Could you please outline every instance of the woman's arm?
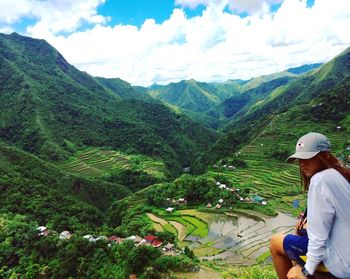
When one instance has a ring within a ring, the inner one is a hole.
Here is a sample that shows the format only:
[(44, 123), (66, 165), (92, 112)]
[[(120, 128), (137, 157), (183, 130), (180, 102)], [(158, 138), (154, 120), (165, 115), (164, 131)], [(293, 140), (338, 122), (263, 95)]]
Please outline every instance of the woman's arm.
[(328, 190), (328, 186), (322, 178), (322, 176), (315, 175), (311, 180), (309, 193), (308, 194), (308, 229), (307, 229), (309, 241), (308, 245), (307, 260), (305, 267), (310, 274), (314, 274), (318, 264), (322, 261), (327, 245), (330, 230), (331, 230), (335, 213), (334, 203), (331, 192)]

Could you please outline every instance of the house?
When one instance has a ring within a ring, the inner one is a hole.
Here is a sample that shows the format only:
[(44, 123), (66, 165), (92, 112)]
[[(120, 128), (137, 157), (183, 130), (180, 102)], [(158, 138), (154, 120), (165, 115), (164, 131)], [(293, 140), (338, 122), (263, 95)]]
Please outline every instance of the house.
[(131, 235), (133, 236), (129, 236), (129, 237), (125, 239), (129, 240), (132, 240), (135, 244), (139, 244), (143, 239), (139, 236)]
[(265, 199), (259, 196), (255, 196), (254, 198), (253, 196), (253, 202), (258, 203), (262, 203), (264, 200)]
[(216, 182), (216, 185), (219, 186), (222, 184), (220, 182)]
[(233, 193), (235, 193), (239, 192), (239, 189), (233, 188), (228, 188), (229, 191)]
[(141, 242), (140, 242), (136, 245), (139, 246), (146, 245), (147, 243), (145, 239), (142, 239)]
[(212, 208), (212, 204), (210, 203), (208, 203), (206, 207), (208, 208)]
[(243, 197), (240, 197), (240, 200), (241, 202), (244, 201)]
[(219, 187), (220, 191), (221, 190), (227, 189), (227, 186), (225, 184), (221, 184)]
[(96, 241), (102, 240), (107, 241), (108, 241), (108, 238), (105, 236), (98, 236), (96, 239)]
[(86, 239), (91, 242), (95, 242), (97, 240), (91, 235), (84, 235), (83, 238)]
[(59, 239), (64, 240), (69, 240), (71, 237), (72, 236), (70, 232), (68, 231), (64, 231), (60, 233), (59, 238)]
[(228, 168), (230, 170), (235, 170), (237, 168), (235, 166), (229, 165)]
[(267, 202), (266, 201), (262, 201), (261, 204), (263, 205), (267, 205)]
[(179, 198), (178, 201), (180, 203), (187, 203), (187, 202), (185, 198)]
[(247, 197), (243, 200), (246, 202), (251, 202), (252, 201), (251, 198)]
[(171, 213), (174, 211), (174, 208), (170, 207), (169, 206), (166, 210), (166, 212)]
[(221, 209), (221, 205), (219, 204), (218, 203), (215, 207), (215, 209)]
[(222, 203), (225, 201), (223, 199), (218, 199), (220, 200), (217, 202)]
[(38, 235), (41, 236), (48, 236), (49, 233), (46, 227), (44, 226), (40, 226), (36, 229), (39, 231)]
[(159, 239), (157, 236), (149, 235), (148, 235), (144, 237), (144, 239), (148, 245), (149, 244), (152, 245), (152, 246), (158, 248), (156, 247), (160, 247), (163, 244)]
[(112, 243), (119, 244), (123, 242), (124, 238), (122, 238), (118, 237), (114, 235), (110, 237), (109, 236), (108, 241)]
[(165, 247), (164, 245), (163, 251), (164, 251), (168, 252), (173, 251), (174, 247), (174, 244), (168, 243)]

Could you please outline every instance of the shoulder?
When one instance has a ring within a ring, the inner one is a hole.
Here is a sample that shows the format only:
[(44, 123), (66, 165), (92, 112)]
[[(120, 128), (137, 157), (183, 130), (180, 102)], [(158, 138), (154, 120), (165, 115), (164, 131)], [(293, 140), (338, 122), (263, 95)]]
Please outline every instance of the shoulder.
[(325, 170), (324, 170), (315, 174), (311, 179), (310, 184), (313, 185), (320, 185), (317, 187), (327, 188), (332, 185), (340, 183), (344, 180), (343, 176), (336, 170), (332, 168), (330, 168)]
[(323, 171), (317, 172), (311, 179), (311, 180), (318, 181), (333, 179), (341, 178), (342, 176), (337, 170), (333, 169), (327, 169)]

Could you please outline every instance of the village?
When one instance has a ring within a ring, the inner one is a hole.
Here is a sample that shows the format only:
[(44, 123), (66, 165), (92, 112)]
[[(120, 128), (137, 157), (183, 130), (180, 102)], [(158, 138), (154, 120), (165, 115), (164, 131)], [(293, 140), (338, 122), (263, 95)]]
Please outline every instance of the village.
[[(225, 184), (222, 183), (218, 181), (214, 181), (219, 190), (231, 192), (235, 199), (241, 201), (239, 202), (248, 203), (253, 203), (265, 206), (267, 205), (267, 201), (262, 197), (256, 194), (250, 195), (244, 197), (240, 194), (241, 192), (239, 188), (229, 187)], [(168, 207), (164, 210), (168, 213), (171, 213), (175, 211), (175, 206), (187, 204), (187, 200), (184, 198), (175, 199), (167, 198), (166, 200), (168, 204), (172, 205)], [(221, 209), (224, 205), (225, 201), (222, 197), (215, 203), (208, 203), (205, 208), (211, 209), (209, 208)], [(234, 169), (233, 165), (228, 167), (233, 167), (230, 169)], [(229, 207), (230, 210), (233, 207)]]
[[(175, 256), (183, 253), (182, 249), (177, 249), (174, 244), (170, 243), (165, 244), (156, 236), (152, 235), (148, 235), (143, 238), (137, 235), (134, 235), (124, 238), (113, 235), (109, 237), (103, 236), (97, 236), (96, 238), (92, 235), (85, 235), (81, 238), (88, 240), (90, 242), (104, 241), (108, 242), (108, 247), (115, 245), (120, 244), (128, 240), (133, 242), (135, 246), (140, 246), (145, 245), (152, 246), (155, 248), (161, 249), (162, 253), (169, 256)], [(63, 241), (71, 239), (73, 235), (70, 231), (62, 231), (59, 235), (56, 231), (47, 229), (45, 226), (40, 226), (35, 229), (38, 231), (38, 236), (42, 237), (46, 237), (50, 235), (58, 235), (58, 238)]]

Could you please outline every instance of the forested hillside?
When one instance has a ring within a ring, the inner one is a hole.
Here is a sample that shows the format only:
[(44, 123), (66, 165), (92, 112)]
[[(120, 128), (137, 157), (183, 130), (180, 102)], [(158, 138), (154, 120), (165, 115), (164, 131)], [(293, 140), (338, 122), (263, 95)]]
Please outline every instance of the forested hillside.
[(98, 180), (89, 180), (79, 177), (70, 175), (60, 170), (54, 166), (16, 148), (0, 142), (0, 190), (1, 205), (0, 212), (25, 215), (30, 219), (40, 224), (49, 224), (57, 230), (62, 230), (66, 229), (85, 232), (93, 230), (107, 222), (104, 213), (108, 211), (113, 202), (122, 198), (130, 194), (130, 190), (121, 185), (103, 182)]
[[(308, 131), (321, 131), (323, 126), (327, 127), (332, 126), (328, 133), (333, 134), (336, 130), (335, 128), (340, 124), (345, 131), (349, 129), (348, 110), (348, 99), (350, 68), (350, 49), (347, 49), (332, 60), (313, 71), (308, 73), (293, 81), (279, 87), (271, 91), (266, 91), (266, 97), (261, 99), (247, 107), (248, 109), (243, 109), (250, 99), (247, 97), (234, 99), (230, 99), (234, 101), (231, 105), (232, 112), (236, 113), (230, 124), (225, 129), (225, 134), (215, 143), (211, 149), (203, 158), (204, 165), (231, 154), (236, 150), (259, 135), (267, 127), (271, 126), (272, 120), (277, 117), (285, 120), (288, 115), (288, 121), (283, 124), (279, 127), (273, 126), (278, 132), (274, 135), (275, 141), (283, 145), (285, 141), (285, 135), (294, 131), (294, 139)], [(289, 146), (288, 150), (292, 149), (291, 142)], [(272, 80), (272, 85), (276, 82)]]
[(178, 172), (182, 165), (187, 165), (196, 152), (207, 148), (216, 138), (215, 132), (209, 130), (185, 116), (177, 114), (161, 104), (152, 101), (151, 98), (138, 93), (125, 82), (118, 80), (95, 79), (89, 75), (79, 71), (68, 63), (57, 51), (44, 41), (23, 37), (16, 34), (0, 36), (0, 71), (1, 75), (0, 86), (0, 116), (1, 120), (0, 129), (0, 138), (7, 142), (46, 159), (55, 160), (65, 159), (74, 152), (85, 146), (105, 146), (124, 150), (128, 152), (138, 152), (153, 156), (162, 157), (170, 168)]
[[(269, 237), (277, 231), (288, 231), (288, 225), (278, 225), (260, 235), (259, 231), (273, 216), (282, 211), (297, 215), (301, 209), (292, 207), (292, 201), (297, 200), (305, 206), (305, 195), (300, 190), (297, 166), (284, 163), (285, 159), (295, 147), (295, 140), (309, 131), (322, 132), (330, 138), (334, 155), (350, 165), (350, 48), (325, 64), (305, 65), (282, 72), (245, 81), (229, 80), (223, 83), (207, 83), (191, 80), (165, 85), (154, 85), (148, 88), (136, 87), (118, 78), (110, 79), (90, 76), (70, 65), (60, 53), (45, 41), (14, 34), (0, 36), (0, 278), (13, 278), (20, 276), (26, 278), (127, 278), (132, 273), (143, 278), (160, 278), (174, 271), (195, 271), (199, 265), (213, 268), (217, 271), (227, 270), (226, 274), (268, 274), (269, 278), (275, 278), (271, 269), (230, 269), (220, 256), (230, 252), (233, 262), (243, 264), (261, 263), (270, 256), (265, 250)], [(224, 226), (240, 225), (239, 214), (248, 222), (246, 227), (225, 230)], [(210, 226), (215, 221), (220, 222), (221, 229), (213, 235)], [(69, 238), (61, 237), (60, 232), (69, 231)], [(220, 261), (207, 261), (212, 256)], [(45, 235), (39, 232), (45, 225)]]

